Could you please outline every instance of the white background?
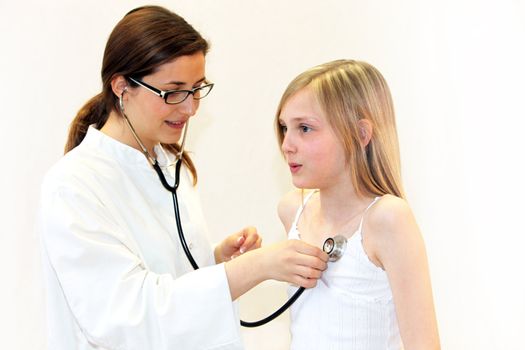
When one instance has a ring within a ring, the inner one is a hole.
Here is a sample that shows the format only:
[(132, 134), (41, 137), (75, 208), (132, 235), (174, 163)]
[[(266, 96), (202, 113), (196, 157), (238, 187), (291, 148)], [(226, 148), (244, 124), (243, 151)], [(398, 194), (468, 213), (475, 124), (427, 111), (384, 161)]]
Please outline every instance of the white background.
[[(206, 75), (217, 84), (192, 123), (190, 147), (197, 162), (204, 208), (215, 239), (248, 224), (257, 226), (267, 243), (285, 238), (275, 210), (279, 197), (291, 188), (290, 177), (278, 150), (273, 129), (274, 110), (286, 85), (295, 75), (314, 65), (337, 58), (354, 58), (368, 61), (380, 69), (390, 84), (396, 107), (406, 190), (426, 240), (443, 349), (523, 349), (525, 314), (523, 190), (525, 142), (523, 132), (525, 89), (525, 3), (519, 0), (479, 1), (381, 1), (377, 0), (279, 1), (190, 0), (156, 2), (182, 15), (211, 42)], [(2, 170), (0, 174), (0, 345), (2, 349), (44, 349), (45, 339), (38, 240), (33, 229), (40, 182), (45, 171), (61, 156), (68, 125), (81, 105), (100, 90), (100, 65), (105, 42), (113, 26), (129, 10), (144, 1), (0, 1), (0, 137), (2, 148)], [(241, 300), (242, 317), (252, 321), (277, 307), (285, 298), (283, 284), (265, 283)], [(264, 327), (243, 332), (248, 349), (287, 349), (287, 315)]]

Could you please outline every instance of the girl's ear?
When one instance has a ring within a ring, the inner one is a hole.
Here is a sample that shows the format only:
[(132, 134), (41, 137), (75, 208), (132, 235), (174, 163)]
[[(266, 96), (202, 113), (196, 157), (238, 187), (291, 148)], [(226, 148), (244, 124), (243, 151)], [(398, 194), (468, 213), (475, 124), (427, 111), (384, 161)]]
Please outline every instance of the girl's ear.
[(372, 137), (373, 133), (373, 126), (370, 120), (366, 119), (362, 119), (358, 121), (359, 135), (360, 142), (362, 147), (366, 147), (369, 143)]
[(128, 83), (126, 79), (121, 75), (119, 75), (112, 78), (111, 85), (113, 93), (118, 97), (122, 96), (123, 91), (127, 90)]

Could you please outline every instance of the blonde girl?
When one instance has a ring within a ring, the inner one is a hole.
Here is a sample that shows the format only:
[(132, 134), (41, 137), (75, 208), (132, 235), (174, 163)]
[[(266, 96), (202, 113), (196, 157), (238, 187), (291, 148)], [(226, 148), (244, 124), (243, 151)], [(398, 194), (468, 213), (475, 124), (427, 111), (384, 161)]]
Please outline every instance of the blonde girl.
[(376, 68), (365, 62), (350, 60), (338, 60), (314, 67), (296, 77), (285, 90), (276, 113), (276, 125), (279, 143), (290, 170), (294, 186), (299, 189), (286, 194), (279, 203), (278, 212), (290, 239), (298, 239), (320, 247), (326, 238), (341, 234), (347, 238), (347, 246), (341, 260), (330, 264), (315, 288), (306, 291), (291, 310), (291, 349), (440, 349), (427, 259), (423, 240), (409, 205), (405, 199), (401, 181), (399, 149), (393, 105), (389, 89), (383, 77)]

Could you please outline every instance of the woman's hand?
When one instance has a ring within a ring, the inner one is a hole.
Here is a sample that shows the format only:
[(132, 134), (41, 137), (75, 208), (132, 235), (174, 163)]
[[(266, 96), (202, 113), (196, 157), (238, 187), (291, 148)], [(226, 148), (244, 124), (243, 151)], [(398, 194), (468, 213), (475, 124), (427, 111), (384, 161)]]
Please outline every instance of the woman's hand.
[(300, 240), (287, 240), (282, 242), (266, 247), (265, 258), (269, 274), (269, 278), (290, 283), (307, 288), (311, 288), (316, 286), (317, 280), (321, 277), (322, 273), (327, 267), (328, 255), (319, 248), (306, 243)]
[(258, 234), (256, 228), (252, 227), (246, 227), (240, 231), (229, 236), (216, 246), (214, 253), (216, 263), (220, 263), (228, 261), (248, 251), (262, 247), (261, 246), (262, 238)]
[(288, 240), (258, 249), (242, 255), (236, 259), (228, 261), (225, 265), (226, 272), (228, 279), (232, 300), (234, 300), (263, 281), (271, 279), (287, 282), (307, 288), (311, 288), (315, 286), (322, 273), (327, 267), (328, 255), (318, 248), (299, 240)]

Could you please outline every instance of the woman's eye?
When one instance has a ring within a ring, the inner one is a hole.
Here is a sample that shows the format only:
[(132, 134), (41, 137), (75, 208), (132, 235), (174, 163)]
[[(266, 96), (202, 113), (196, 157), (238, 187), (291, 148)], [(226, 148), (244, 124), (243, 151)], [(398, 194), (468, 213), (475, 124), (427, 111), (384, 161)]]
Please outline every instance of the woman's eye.
[(287, 129), (286, 125), (281, 125), (280, 128), (282, 133), (285, 134), (287, 130)]

